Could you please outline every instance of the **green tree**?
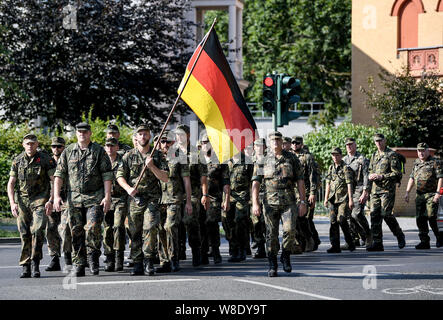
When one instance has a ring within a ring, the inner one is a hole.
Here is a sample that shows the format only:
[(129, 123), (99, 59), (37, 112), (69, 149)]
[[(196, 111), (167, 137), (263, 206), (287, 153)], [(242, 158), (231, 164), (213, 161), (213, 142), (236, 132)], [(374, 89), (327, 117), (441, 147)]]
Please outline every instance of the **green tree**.
[[(189, 2), (185, 0), (143, 0), (139, 1), (125, 0), (116, 1), (111, 0), (78, 1), (4, 0), (0, 2), (0, 25), (4, 28), (0, 35), (0, 42), (5, 49), (0, 54), (0, 79), (15, 85), (20, 90), (7, 90), (0, 98), (0, 103), (6, 112), (2, 118), (15, 122), (33, 118), (38, 115), (47, 117), (49, 125), (59, 124), (59, 118), (65, 123), (77, 123), (82, 115), (94, 104), (93, 117), (102, 116), (120, 117), (125, 123), (136, 124), (141, 121), (150, 121), (155, 128), (162, 124), (170, 108), (159, 108), (158, 105), (170, 106), (177, 96), (176, 91), (183, 76), (189, 57), (188, 42), (193, 34), (188, 30), (189, 23), (184, 20), (183, 12), (188, 8)], [(176, 111), (181, 112), (189, 109), (181, 103)], [(77, 7), (66, 7), (70, 2)]]
[(339, 115), (344, 115), (350, 106), (351, 36), (351, 0), (338, 1), (334, 0), (269, 0), (265, 1), (257, 0), (245, 1), (243, 46), (245, 79), (251, 82), (252, 86), (247, 93), (247, 100), (261, 104), (262, 97), (261, 92), (263, 75), (271, 71), (284, 72), (294, 75), (301, 80), (302, 92), (301, 101), (309, 101), (326, 102), (325, 111), (311, 119), (310, 124), (315, 125), (333, 124), (334, 119)]
[(373, 78), (368, 79), (369, 84), (368, 89), (361, 88), (361, 91), (366, 94), (366, 106), (378, 110), (375, 116), (377, 123), (381, 126), (390, 127), (403, 142), (405, 147), (416, 147), (417, 143), (421, 142), (425, 142), (434, 148), (442, 148), (443, 126), (443, 91), (441, 86), (443, 82), (435, 75), (430, 74), (420, 79), (413, 78), (407, 69), (399, 73), (395, 74), (391, 74), (384, 70), (379, 73), (379, 77), (381, 81), (381, 88), (376, 88)]

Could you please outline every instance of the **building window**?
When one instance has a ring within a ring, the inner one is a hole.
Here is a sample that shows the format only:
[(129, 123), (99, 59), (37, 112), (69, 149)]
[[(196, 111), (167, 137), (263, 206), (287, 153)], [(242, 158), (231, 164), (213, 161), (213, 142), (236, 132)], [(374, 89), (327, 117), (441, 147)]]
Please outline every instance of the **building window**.
[(393, 5), (391, 13), (392, 16), (398, 16), (398, 43), (397, 41), (398, 48), (412, 48), (418, 46), (418, 13), (425, 13), (424, 8), (421, 0), (396, 0)]

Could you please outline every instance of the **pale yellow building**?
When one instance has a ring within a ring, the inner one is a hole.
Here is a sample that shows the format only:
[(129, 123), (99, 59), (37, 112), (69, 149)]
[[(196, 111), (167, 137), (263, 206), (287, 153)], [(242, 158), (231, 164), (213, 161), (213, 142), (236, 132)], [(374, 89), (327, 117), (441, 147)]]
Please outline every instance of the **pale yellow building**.
[(367, 79), (371, 75), (377, 83), (379, 70), (382, 68), (392, 73), (400, 71), (403, 67), (408, 66), (414, 76), (421, 77), (424, 72), (432, 72), (443, 76), (443, 0), (352, 0), (352, 122), (363, 124), (375, 124), (373, 117), (374, 110), (369, 110), (364, 107), (365, 96), (360, 91), (361, 86), (367, 88)]

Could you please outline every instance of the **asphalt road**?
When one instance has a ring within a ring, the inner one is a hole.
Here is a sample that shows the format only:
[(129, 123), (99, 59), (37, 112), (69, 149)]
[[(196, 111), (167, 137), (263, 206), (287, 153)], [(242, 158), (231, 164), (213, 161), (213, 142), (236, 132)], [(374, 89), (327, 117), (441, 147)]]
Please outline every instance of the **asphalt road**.
[(413, 247), (418, 243), (418, 232), (413, 218), (400, 218), (399, 222), (406, 236), (407, 247), (400, 250), (397, 246), (397, 242), (385, 224), (383, 228), (385, 252), (369, 253), (362, 247), (351, 253), (344, 251), (339, 254), (329, 254), (325, 252), (328, 247), (329, 222), (327, 218), (320, 217), (314, 219), (322, 241), (318, 251), (291, 256), (293, 273), (284, 273), (279, 262), (279, 277), (267, 278), (267, 259), (255, 260), (248, 256), (247, 261), (240, 263), (227, 263), (228, 245), (224, 239), (221, 249), (224, 263), (216, 266), (211, 262), (208, 266), (193, 268), (190, 260), (191, 254), (188, 249), (188, 260), (181, 262), (182, 271), (177, 273), (130, 277), (128, 268), (121, 272), (104, 272), (102, 262), (100, 274), (96, 276), (90, 275), (88, 271), (86, 277), (76, 279), (61, 272), (47, 272), (43, 270), (50, 260), (45, 246), (45, 256), (41, 264), (41, 279), (19, 279), (21, 269), (18, 265), (20, 244), (0, 244), (0, 300), (16, 299), (21, 300), (47, 299), (52, 300), (106, 300), (110, 299), (123, 300), (183, 300), (189, 302), (197, 300), (293, 300), (437, 300), (443, 299), (443, 248), (435, 248), (435, 238), (431, 234), (431, 250), (417, 250)]

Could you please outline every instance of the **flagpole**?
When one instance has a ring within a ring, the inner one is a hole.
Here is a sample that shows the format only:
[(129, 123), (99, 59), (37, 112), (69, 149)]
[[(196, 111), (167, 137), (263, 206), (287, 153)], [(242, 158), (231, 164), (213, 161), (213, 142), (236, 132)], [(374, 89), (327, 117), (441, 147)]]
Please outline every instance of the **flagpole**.
[[(190, 78), (198, 60), (200, 57), (203, 51), (207, 41), (209, 39), (209, 35), (210, 33), (213, 29), (217, 21), (217, 18), (214, 18), (214, 20), (207, 34), (208, 35), (204, 40), (202, 44), (201, 49), (198, 54), (193, 64), (187, 77), (186, 78), (181, 90), (180, 91), (168, 116), (166, 121), (158, 137), (159, 137), (155, 143), (152, 151), (151, 152), (150, 157), (152, 157), (154, 152), (155, 151), (168, 124), (171, 118), (173, 113), (175, 110), (179, 100), (186, 86), (186, 85)], [(145, 164), (141, 173), (133, 189), (137, 189), (139, 183), (145, 171), (146, 171), (147, 165)]]

